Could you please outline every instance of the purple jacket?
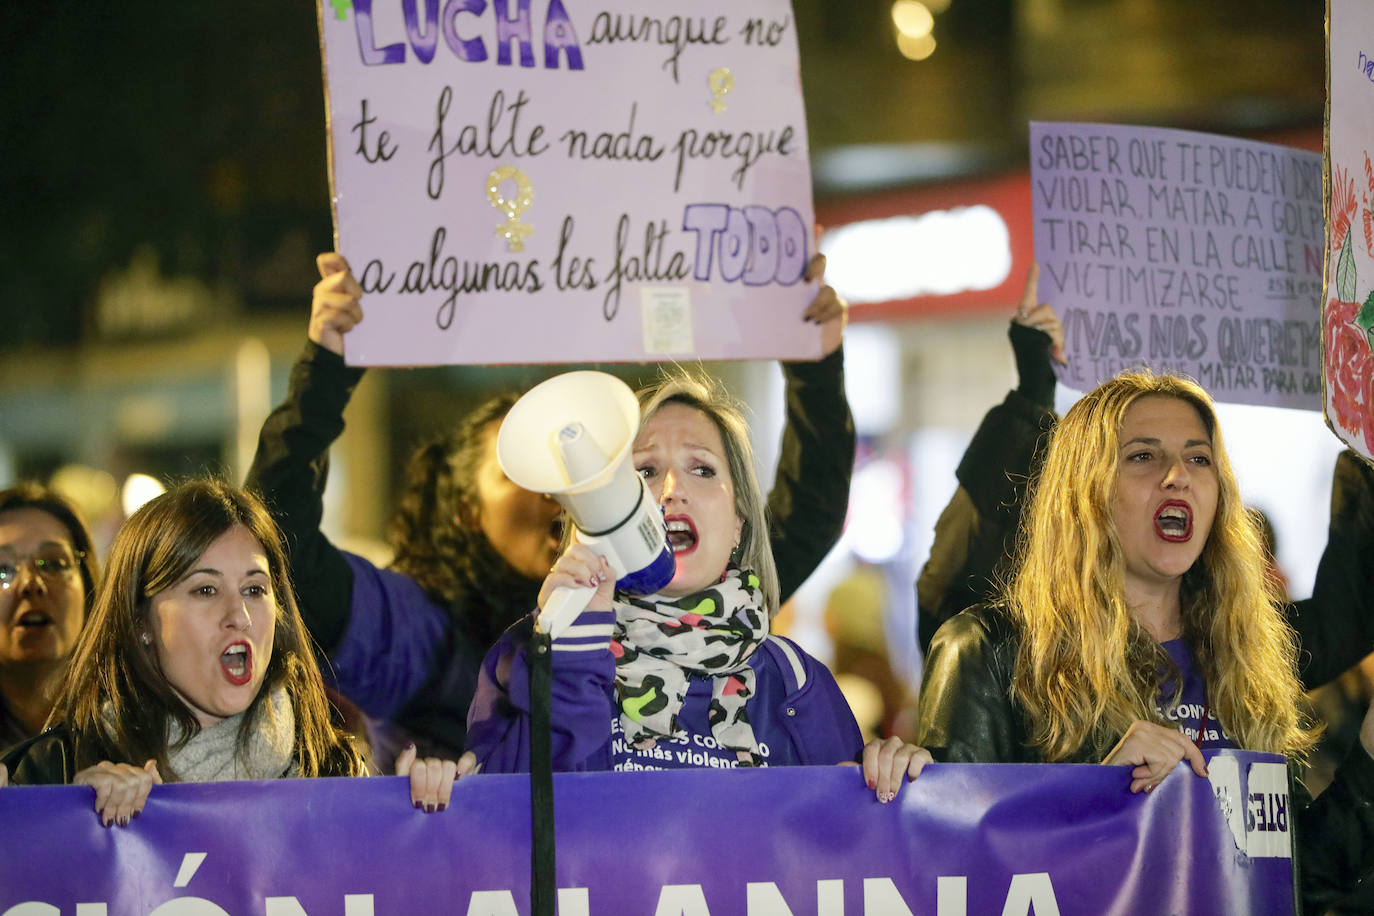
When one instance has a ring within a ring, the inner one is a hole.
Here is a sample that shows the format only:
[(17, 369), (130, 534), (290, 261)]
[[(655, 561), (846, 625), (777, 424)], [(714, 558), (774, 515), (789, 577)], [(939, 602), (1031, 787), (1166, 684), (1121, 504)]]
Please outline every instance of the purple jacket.
[[(831, 765), (859, 760), (864, 744), (857, 724), (831, 673), (788, 639), (770, 635), (749, 662), (756, 672), (755, 693), (746, 707), (767, 765)], [(614, 769), (625, 757), (624, 741), (612, 734), (618, 711), (614, 699), (615, 662), (608, 646), (614, 611), (586, 611), (553, 644), (551, 723), (553, 768), (557, 771), (593, 771)], [(533, 613), (507, 631), (485, 657), (468, 720), (468, 746), (487, 772), (526, 772), (529, 768), (529, 679), (526, 656), (534, 619)], [(678, 721), (688, 735), (675, 741), (660, 741), (653, 768), (728, 765), (710, 750), (715, 744), (704, 713), (710, 694), (709, 680), (693, 679)]]

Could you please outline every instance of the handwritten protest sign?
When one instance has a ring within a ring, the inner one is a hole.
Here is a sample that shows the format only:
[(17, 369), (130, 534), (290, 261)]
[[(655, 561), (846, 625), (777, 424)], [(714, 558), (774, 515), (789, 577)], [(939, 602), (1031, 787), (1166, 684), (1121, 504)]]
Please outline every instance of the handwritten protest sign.
[(816, 289), (801, 279), (814, 245), (809, 163), (794, 21), (787, 0), (701, 0), (647, 5), (626, 0), (352, 0), (319, 0), (337, 242), (364, 288), (364, 320), (348, 337), (346, 358), (354, 365), (661, 360), (669, 358), (817, 357), (820, 332), (800, 318)]
[(1041, 265), (1040, 298), (1055, 305), (1064, 324), (1068, 367), (1060, 370), (1061, 381), (1084, 390), (1126, 368), (1143, 365), (1190, 374), (1220, 401), (1312, 409), (1320, 408), (1320, 297), (1324, 225), (1321, 197), (1321, 157), (1314, 153), (1194, 132), (1094, 124), (1032, 123), (1031, 162), (1036, 257)]
[[(927, 914), (1089, 914), (1202, 916), (1294, 913), (1291, 812), (1285, 764), (1271, 755), (1223, 752), (1209, 760), (1210, 779), (1197, 778), (1183, 763), (1150, 794), (1130, 794), (1125, 768), (1084, 765), (931, 765), (890, 804), (880, 804), (854, 769), (833, 766), (555, 775), (558, 909), (561, 916), (737, 916)], [(363, 916), (403, 914), (528, 915), (531, 840), (528, 776), (483, 776), (458, 781), (448, 811), (427, 815), (410, 807), (406, 782), (398, 778), (182, 784), (154, 787), (140, 818), (124, 828), (99, 827), (89, 787), (25, 787), (0, 790), (0, 828), (9, 842), (0, 861), (0, 912), (14, 916)]]
[(1327, 422), (1340, 439), (1370, 459), (1374, 454), (1374, 291), (1374, 167), (1370, 161), (1374, 143), (1374, 10), (1368, 3), (1331, 0), (1328, 49), (1327, 178), (1329, 222), (1323, 326), (1323, 401)]

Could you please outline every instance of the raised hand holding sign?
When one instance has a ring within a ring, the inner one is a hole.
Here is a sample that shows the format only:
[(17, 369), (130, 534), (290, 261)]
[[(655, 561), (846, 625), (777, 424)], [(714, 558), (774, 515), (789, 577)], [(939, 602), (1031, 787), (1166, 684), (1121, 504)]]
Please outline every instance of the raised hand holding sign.
[(642, 4), (619, 0), (588, 7), (572, 0), (517, 5), (370, 0), (329, 10), (320, 20), (328, 87), (331, 163), (338, 250), (350, 256), (369, 315), (350, 334), (347, 358), (354, 365), (662, 360), (672, 358), (814, 358), (821, 354), (820, 334), (794, 318), (816, 294), (803, 273), (812, 252), (810, 179), (795, 33), (787, 0), (707, 0), (645, 12)]

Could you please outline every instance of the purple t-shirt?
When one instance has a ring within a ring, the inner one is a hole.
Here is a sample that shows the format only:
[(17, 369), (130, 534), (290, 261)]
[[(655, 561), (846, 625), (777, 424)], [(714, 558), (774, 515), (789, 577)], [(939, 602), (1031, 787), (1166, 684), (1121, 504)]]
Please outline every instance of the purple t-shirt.
[[(1168, 678), (1161, 686), (1158, 708), (1167, 721), (1179, 726), (1188, 738), (1198, 743), (1199, 728), (1206, 728), (1198, 747), (1203, 750), (1237, 747), (1226, 734), (1209, 703), (1202, 674), (1195, 665), (1188, 644), (1181, 638), (1162, 642), (1163, 647), (1177, 666), (1182, 678), (1183, 689), (1177, 702), (1173, 702), (1173, 695), (1176, 685), (1173, 678)], [(1201, 720), (1206, 714), (1205, 726)]]

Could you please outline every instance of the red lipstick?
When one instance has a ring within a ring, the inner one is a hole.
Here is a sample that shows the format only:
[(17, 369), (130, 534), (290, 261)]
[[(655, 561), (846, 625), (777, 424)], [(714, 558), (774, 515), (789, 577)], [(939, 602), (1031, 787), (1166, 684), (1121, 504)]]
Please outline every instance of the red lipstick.
[(1153, 521), (1157, 536), (1168, 542), (1185, 542), (1191, 539), (1193, 528), (1193, 510), (1189, 504), (1181, 500), (1167, 500), (1157, 508)]
[(252, 648), (250, 644), (242, 639), (230, 644), (219, 657), (220, 664), (225, 677), (232, 684), (236, 686), (246, 685), (252, 679), (253, 667)]
[(668, 542), (675, 556), (684, 556), (695, 551), (699, 543), (698, 533), (692, 520), (687, 515), (670, 515), (665, 517), (668, 533)]

